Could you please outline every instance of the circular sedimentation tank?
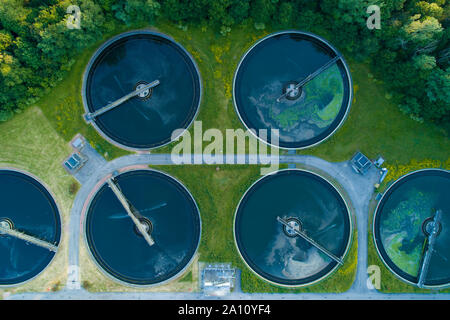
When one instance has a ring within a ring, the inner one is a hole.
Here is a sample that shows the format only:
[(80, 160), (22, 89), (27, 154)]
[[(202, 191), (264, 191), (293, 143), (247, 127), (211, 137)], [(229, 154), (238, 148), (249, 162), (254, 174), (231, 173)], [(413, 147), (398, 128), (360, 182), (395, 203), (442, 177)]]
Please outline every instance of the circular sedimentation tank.
[[(450, 201), (448, 195), (450, 188), (450, 171), (438, 169), (424, 169), (407, 174), (396, 181), (387, 189), (377, 206), (374, 217), (373, 229), (374, 241), (379, 255), (386, 266), (398, 277), (404, 281), (414, 285), (426, 288), (436, 288), (450, 286)], [(435, 219), (439, 210), (440, 212), (435, 231), (436, 231), (435, 239), (430, 242), (430, 236), (433, 232)], [(431, 253), (427, 260), (427, 252)], [(422, 277), (422, 284), (418, 283)]]
[[(59, 210), (51, 194), (38, 180), (27, 173), (10, 169), (0, 169), (0, 226), (4, 229), (0, 229), (0, 286), (9, 286), (18, 285), (30, 280), (40, 274), (49, 264), (55, 255), (61, 236), (61, 222)], [(53, 250), (25, 239), (35, 238), (39, 243), (50, 244)], [(7, 229), (15, 234), (10, 234), (4, 230)]]
[(122, 173), (111, 180), (119, 189), (133, 209), (133, 213), (140, 222), (151, 239), (154, 243), (150, 245), (139, 230), (111, 187), (108, 181), (98, 189), (90, 202), (84, 222), (86, 243), (95, 262), (105, 273), (113, 279), (123, 284), (135, 286), (147, 286), (161, 284), (171, 280), (182, 274), (192, 261), (199, 245), (201, 230), (201, 222), (198, 208), (194, 199), (187, 189), (179, 182), (166, 174), (152, 170), (134, 170)]
[[(303, 286), (315, 283), (328, 276), (341, 265), (351, 243), (352, 225), (350, 212), (343, 198), (337, 189), (326, 180), (319, 175), (306, 171), (294, 169), (286, 169), (264, 177), (255, 182), (246, 192), (242, 198), (236, 211), (234, 225), (234, 236), (239, 253), (249, 268), (260, 277), (274, 284), (285, 286)], [(295, 230), (301, 232), (301, 237)]]
[(235, 108), (243, 124), (249, 129), (253, 129), (256, 136), (260, 139), (272, 145), (278, 145), (271, 133), (272, 129), (279, 129), (278, 147), (289, 149), (297, 149), (306, 148), (317, 144), (328, 138), (341, 126), (347, 115), (352, 101), (352, 82), (350, 72), (340, 53), (325, 40), (313, 34), (299, 31), (285, 31), (272, 34), (260, 40), (250, 48), (240, 61), (234, 77), (233, 94)]
[[(108, 41), (100, 47), (91, 59), (85, 72), (83, 83), (83, 101), (86, 113), (85, 118), (90, 123), (110, 142), (127, 149), (138, 150), (155, 148), (166, 144), (182, 134), (183, 130), (180, 130), (176, 137), (172, 137), (172, 133), (177, 129), (188, 129), (195, 117), (199, 108), (201, 97), (201, 81), (199, 72), (193, 59), (184, 48), (166, 35), (142, 30), (122, 34)], [(110, 104), (139, 89), (144, 89), (139, 94), (119, 103), (107, 111), (95, 116), (91, 115)], [(155, 86), (145, 89), (146, 85), (156, 82)]]

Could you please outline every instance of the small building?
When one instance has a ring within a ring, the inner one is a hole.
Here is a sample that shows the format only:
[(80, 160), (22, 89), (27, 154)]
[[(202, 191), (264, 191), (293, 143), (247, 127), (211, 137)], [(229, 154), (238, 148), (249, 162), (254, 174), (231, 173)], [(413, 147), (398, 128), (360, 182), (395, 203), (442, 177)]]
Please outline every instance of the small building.
[(236, 269), (232, 268), (230, 264), (211, 264), (205, 266), (202, 271), (201, 276), (201, 286), (204, 293), (208, 295), (217, 296), (223, 296), (229, 294), (234, 286), (235, 281), (236, 277)]
[(385, 161), (386, 160), (382, 157), (380, 155), (377, 159), (377, 160), (374, 161), (374, 165), (379, 168), (381, 168), (382, 165)]
[(84, 137), (80, 134), (78, 134), (71, 140), (70, 144), (75, 150), (80, 151), (82, 150), (86, 143), (86, 141)]
[(352, 158), (350, 162), (352, 167), (354, 171), (360, 174), (366, 174), (369, 169), (371, 168), (372, 164), (372, 163), (365, 155), (358, 151)]
[(76, 172), (82, 167), (87, 160), (86, 158), (79, 153), (77, 152), (73, 152), (64, 162), (64, 168), (71, 174), (72, 174)]

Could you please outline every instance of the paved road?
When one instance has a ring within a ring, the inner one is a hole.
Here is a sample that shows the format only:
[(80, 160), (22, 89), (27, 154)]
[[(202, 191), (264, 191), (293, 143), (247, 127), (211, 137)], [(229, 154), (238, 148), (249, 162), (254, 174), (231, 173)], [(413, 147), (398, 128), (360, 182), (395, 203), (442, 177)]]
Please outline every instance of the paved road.
[[(324, 293), (277, 294), (247, 294), (239, 292), (235, 292), (221, 299), (289, 299), (295, 300), (302, 299), (345, 299), (354, 300), (365, 299), (369, 300), (376, 299), (437, 299), (450, 300), (450, 294), (382, 294), (375, 290), (369, 290), (366, 284), (367, 278), (368, 212), (368, 206), (374, 190), (373, 186), (379, 179), (378, 171), (374, 169), (364, 176), (355, 174), (347, 162), (337, 163), (331, 163), (313, 156), (290, 154), (279, 156), (279, 163), (298, 164), (317, 169), (337, 181), (345, 190), (352, 203), (356, 217), (356, 223), (358, 234), (358, 261), (356, 279), (350, 290), (342, 294)], [(6, 299), (135, 299), (176, 299), (185, 300), (208, 299), (220, 299), (215, 297), (207, 297), (199, 293), (151, 293), (147, 292), (137, 293), (90, 293), (80, 288), (78, 267), (79, 263), (79, 251), (80, 229), (82, 221), (82, 214), (88, 199), (96, 188), (103, 184), (109, 175), (121, 169), (151, 165), (174, 165), (170, 154), (134, 154), (115, 159), (98, 166), (95, 170), (90, 170), (91, 174), (89, 178), (85, 180), (76, 197), (70, 214), (69, 261), (69, 279), (65, 289), (55, 293), (24, 293), (10, 296)], [(239, 157), (239, 163), (254, 164), (255, 157), (251, 158), (247, 155)], [(258, 158), (256, 162), (266, 164), (271, 158), (267, 157), (262, 159)], [(235, 155), (234, 159), (236, 164), (238, 159)]]

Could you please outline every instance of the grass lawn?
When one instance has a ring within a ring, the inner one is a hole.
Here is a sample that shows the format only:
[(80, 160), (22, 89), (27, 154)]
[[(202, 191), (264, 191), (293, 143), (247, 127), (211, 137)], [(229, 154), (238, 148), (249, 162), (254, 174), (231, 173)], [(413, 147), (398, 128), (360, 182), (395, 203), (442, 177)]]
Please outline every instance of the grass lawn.
[[(78, 132), (86, 137), (94, 148), (108, 160), (130, 153), (114, 146), (101, 137), (94, 128), (86, 123), (83, 118), (84, 110), (81, 93), (83, 75), (87, 64), (97, 48), (104, 41), (113, 35), (105, 35), (103, 40), (88, 48), (81, 53), (77, 58), (70, 71), (63, 80), (54, 87), (48, 94), (38, 101), (36, 105), (41, 109), (51, 124), (58, 133), (65, 141), (70, 141)], [(118, 32), (126, 30), (123, 28), (116, 31)]]
[(366, 65), (349, 61), (354, 87), (354, 99), (349, 116), (340, 129), (326, 142), (312, 149), (298, 152), (304, 154), (312, 154), (330, 161), (346, 161), (359, 149), (370, 158), (375, 158), (380, 154), (386, 159), (387, 163), (395, 164), (408, 163), (412, 159), (419, 161), (430, 159), (444, 161), (450, 158), (450, 139), (444, 136), (444, 132), (433, 124), (416, 122), (400, 112), (398, 108), (392, 100), (381, 82), (369, 77), (370, 71)]
[(70, 209), (75, 196), (69, 193), (70, 185), (77, 182), (64, 170), (61, 164), (64, 158), (70, 154), (71, 149), (67, 144), (56, 132), (39, 108), (32, 107), (5, 123), (0, 123), (0, 167), (9, 167), (24, 170), (34, 175), (46, 185), (54, 196), (57, 204), (61, 212), (63, 228), (62, 233), (62, 239), (57, 254), (47, 269), (36, 278), (24, 285), (16, 288), (0, 289), (0, 298), (2, 292), (13, 292), (40, 291), (56, 290), (65, 285), (67, 269), (67, 252), (68, 233), (66, 228), (68, 224)]

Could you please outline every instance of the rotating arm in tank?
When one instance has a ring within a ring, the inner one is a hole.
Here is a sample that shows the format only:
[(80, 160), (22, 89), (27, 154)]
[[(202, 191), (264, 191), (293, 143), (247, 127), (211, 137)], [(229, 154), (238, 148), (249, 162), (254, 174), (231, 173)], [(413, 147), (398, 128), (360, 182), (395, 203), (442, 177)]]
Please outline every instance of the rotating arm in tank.
[(106, 181), (126, 211), (128, 215), (136, 226), (138, 230), (144, 238), (150, 247), (156, 243), (154, 241), (148, 233), (143, 224), (138, 220), (141, 216), (137, 210), (133, 207), (123, 194), (117, 184), (112, 180), (114, 179), (110, 178)]
[(315, 247), (321, 251), (333, 260), (337, 262), (338, 264), (343, 265), (343, 263), (342, 259), (338, 257), (328, 250), (319, 244), (303, 232), (297, 229), (292, 227), (287, 221), (277, 216), (277, 221), (287, 228), (294, 232), (299, 236)]
[(434, 248), (436, 241), (437, 235), (439, 234), (440, 222), (442, 212), (441, 210), (437, 210), (434, 217), (433, 223), (433, 227), (429, 236), (425, 241), (428, 242), (426, 251), (423, 257), (419, 274), (418, 287), (423, 288), (429, 268), (432, 255), (435, 251)]
[(105, 106), (95, 111), (90, 113), (86, 113), (84, 116), (85, 120), (89, 123), (90, 122), (96, 117), (105, 113), (119, 106), (130, 99), (143, 93), (144, 92), (153, 88), (160, 84), (160, 80), (156, 80), (144, 86), (131, 92), (124, 96)]
[(335, 63), (341, 58), (340, 56), (336, 56), (321, 67), (312, 73), (302, 80), (292, 88), (287, 88), (285, 93), (284, 93), (275, 101), (279, 102), (293, 91), (303, 86), (307, 83), (312, 80), (316, 77), (321, 73), (330, 67)]
[(0, 234), (6, 234), (12, 237), (14, 237), (41, 247), (50, 250), (48, 251), (56, 252), (57, 250), (57, 246), (44, 240), (35, 237), (24, 233), (14, 229), (5, 227), (2, 225), (0, 225)]

